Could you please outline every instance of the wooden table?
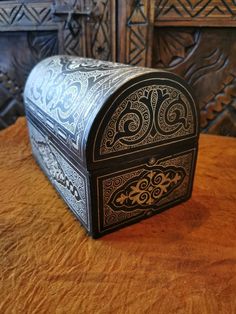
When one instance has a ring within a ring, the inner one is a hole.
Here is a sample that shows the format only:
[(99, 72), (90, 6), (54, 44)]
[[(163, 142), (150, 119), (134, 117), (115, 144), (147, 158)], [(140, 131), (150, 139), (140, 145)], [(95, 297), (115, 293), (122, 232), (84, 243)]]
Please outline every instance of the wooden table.
[(146, 313), (236, 313), (236, 139), (206, 135), (201, 135), (198, 161), (193, 194), (189, 201), (135, 225), (126, 228), (97, 240), (90, 239), (83, 229), (51, 186), (32, 158), (26, 127), (25, 118), (20, 118), (15, 125), (0, 133), (0, 172), (1, 176), (0, 191), (0, 313)]

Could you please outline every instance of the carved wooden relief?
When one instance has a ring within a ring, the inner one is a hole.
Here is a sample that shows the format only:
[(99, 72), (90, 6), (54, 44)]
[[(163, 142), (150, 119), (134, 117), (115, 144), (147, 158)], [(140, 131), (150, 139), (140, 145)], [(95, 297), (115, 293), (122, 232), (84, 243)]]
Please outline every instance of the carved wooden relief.
[(0, 52), (0, 129), (4, 128), (15, 121), (17, 117), (24, 114), (24, 109), (22, 96), (24, 84), (30, 70), (37, 62), (46, 57), (58, 53), (57, 31), (31, 32), (6, 32), (0, 33), (0, 47), (2, 48)]
[[(113, 35), (115, 31), (115, 0), (94, 0), (72, 1), (68, 0), (66, 10), (64, 5), (60, 6), (56, 9), (57, 21), (60, 22), (59, 32), (60, 34), (61, 48), (60, 52), (72, 55), (85, 56), (103, 60), (115, 60), (115, 42), (116, 38)], [(70, 18), (68, 12), (73, 12)]]
[(169, 0), (165, 1), (161, 0), (156, 0), (155, 13), (155, 25), (158, 26), (221, 26), (229, 26), (236, 25), (236, 19), (235, 21), (236, 11), (236, 6), (234, 1), (226, 0), (198, 0), (200, 1), (192, 0)]
[(119, 24), (118, 35), (118, 61), (134, 65), (145, 66), (151, 66), (152, 40), (152, 22), (154, 14), (154, 2), (150, 0), (146, 1), (136, 0), (130, 0), (125, 3), (122, 1), (118, 1), (119, 6), (118, 7)]
[(217, 133), (224, 135), (232, 135), (236, 136), (236, 112), (235, 108), (236, 98), (236, 47), (234, 44), (236, 40), (236, 32), (226, 28), (201, 28), (174, 28), (156, 28), (154, 38), (155, 44), (153, 48), (153, 67), (163, 67), (180, 75), (189, 82), (193, 89), (201, 109), (201, 127), (204, 132)]
[(0, 31), (12, 30), (12, 27), (14, 27), (14, 30), (23, 30), (21, 29), (27, 30), (27, 29), (31, 30), (35, 29), (40, 30), (50, 30), (58, 28), (53, 19), (51, 13), (51, 1), (50, 0), (46, 1), (37, 1), (39, 2), (31, 1), (0, 1)]
[(87, 48), (84, 56), (91, 57), (96, 59), (105, 60), (116, 60), (116, 30), (115, 26), (116, 20), (116, 0), (86, 0), (86, 7), (91, 9), (92, 14), (91, 18), (86, 20), (85, 31), (85, 35), (84, 37), (87, 44), (86, 45)]
[(4, 128), (13, 123), (17, 117), (24, 114), (24, 107), (22, 101), (22, 94), (25, 81), (30, 71), (34, 65), (42, 59), (58, 53), (64, 54), (86, 56), (106, 60), (115, 59), (115, 42), (116, 38), (113, 36), (115, 23), (115, 0), (66, 0), (28, 1), (0, 1), (0, 45), (1, 49), (0, 54), (0, 129)]

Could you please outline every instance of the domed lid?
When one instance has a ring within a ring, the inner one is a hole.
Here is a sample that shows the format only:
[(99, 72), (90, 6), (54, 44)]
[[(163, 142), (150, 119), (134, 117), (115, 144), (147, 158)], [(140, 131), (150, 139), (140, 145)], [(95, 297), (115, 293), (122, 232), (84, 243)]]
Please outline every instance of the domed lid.
[(31, 119), (36, 119), (46, 128), (54, 141), (58, 141), (66, 153), (89, 169), (100, 167), (104, 167), (104, 162), (120, 160), (125, 157), (131, 160), (152, 149), (174, 143), (196, 138), (198, 134), (198, 111), (190, 91), (185, 82), (176, 76), (167, 72), (90, 59), (64, 56), (54, 56), (40, 62), (32, 71), (27, 81), (24, 94), (27, 112)]

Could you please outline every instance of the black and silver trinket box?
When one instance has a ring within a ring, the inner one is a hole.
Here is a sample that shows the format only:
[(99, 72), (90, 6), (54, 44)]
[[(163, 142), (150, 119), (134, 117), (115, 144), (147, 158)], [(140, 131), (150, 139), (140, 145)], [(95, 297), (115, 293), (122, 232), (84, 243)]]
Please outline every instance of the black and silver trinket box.
[(89, 233), (95, 238), (124, 226), (138, 221), (188, 199), (191, 195), (198, 147), (199, 121), (199, 111), (188, 85), (177, 76), (163, 70), (135, 67), (121, 64), (68, 56), (55, 56), (44, 60), (34, 67), (27, 81), (24, 94), (24, 99), (33, 154), (44, 172), (72, 211)]

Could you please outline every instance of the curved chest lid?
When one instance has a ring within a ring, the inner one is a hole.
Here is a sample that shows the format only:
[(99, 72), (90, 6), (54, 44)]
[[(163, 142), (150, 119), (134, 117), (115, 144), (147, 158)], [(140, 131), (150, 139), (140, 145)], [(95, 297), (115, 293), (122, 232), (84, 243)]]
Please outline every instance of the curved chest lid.
[(97, 167), (104, 167), (104, 162), (127, 155), (132, 159), (138, 152), (143, 151), (179, 140), (196, 137), (198, 133), (198, 112), (190, 91), (185, 83), (177, 77), (167, 72), (90, 59), (64, 56), (54, 56), (40, 62), (32, 71), (27, 81), (24, 94), (27, 112), (29, 117), (42, 125), (54, 141), (58, 142), (68, 155), (90, 169)]

